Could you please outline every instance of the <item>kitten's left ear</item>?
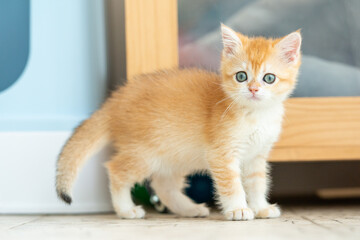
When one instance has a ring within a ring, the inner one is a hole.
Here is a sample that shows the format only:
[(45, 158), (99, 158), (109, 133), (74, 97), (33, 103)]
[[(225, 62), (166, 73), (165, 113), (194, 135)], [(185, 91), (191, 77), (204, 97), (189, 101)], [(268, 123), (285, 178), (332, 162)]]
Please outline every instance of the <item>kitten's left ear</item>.
[(242, 45), (241, 41), (236, 32), (231, 29), (223, 24), (221, 24), (222, 39), (223, 45), (223, 51), (225, 55), (225, 56), (229, 57), (233, 56), (241, 50), (239, 49), (243, 46)]
[(281, 58), (287, 63), (293, 63), (291, 64), (297, 63), (300, 55), (300, 50), (302, 39), (301, 35), (299, 30), (295, 32), (293, 32), (284, 37), (275, 45), (279, 52)]

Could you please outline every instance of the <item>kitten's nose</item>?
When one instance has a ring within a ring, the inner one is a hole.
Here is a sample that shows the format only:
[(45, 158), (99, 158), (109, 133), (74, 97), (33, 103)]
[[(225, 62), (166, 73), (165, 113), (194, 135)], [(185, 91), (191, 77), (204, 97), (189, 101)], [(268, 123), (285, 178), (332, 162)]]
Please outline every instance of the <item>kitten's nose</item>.
[(249, 86), (249, 91), (253, 94), (254, 94), (260, 89), (258, 87), (252, 86), (250, 88)]

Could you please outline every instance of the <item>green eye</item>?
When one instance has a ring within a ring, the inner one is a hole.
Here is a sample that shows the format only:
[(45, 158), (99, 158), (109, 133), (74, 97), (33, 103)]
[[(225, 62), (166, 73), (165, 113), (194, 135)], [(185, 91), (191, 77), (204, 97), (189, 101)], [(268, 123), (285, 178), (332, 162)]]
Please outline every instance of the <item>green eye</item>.
[(271, 84), (275, 82), (276, 78), (277, 77), (273, 74), (270, 73), (266, 74), (265, 74), (263, 78), (263, 81), (269, 84)]
[(237, 73), (236, 74), (236, 80), (239, 82), (243, 82), (247, 80), (247, 76), (246, 72), (242, 71), (241, 71)]

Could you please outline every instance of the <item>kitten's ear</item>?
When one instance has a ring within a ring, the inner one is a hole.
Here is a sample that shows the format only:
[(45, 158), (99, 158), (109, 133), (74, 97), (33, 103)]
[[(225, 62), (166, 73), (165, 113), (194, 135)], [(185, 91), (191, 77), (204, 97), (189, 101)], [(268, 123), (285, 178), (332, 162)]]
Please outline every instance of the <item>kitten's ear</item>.
[(281, 39), (276, 45), (280, 54), (281, 59), (287, 63), (297, 63), (298, 60), (300, 55), (300, 50), (302, 39), (301, 35), (299, 30), (291, 33)]
[(223, 24), (221, 24), (222, 39), (223, 45), (223, 51), (225, 55), (229, 57), (234, 55), (239, 52), (239, 51), (242, 46), (241, 40), (240, 39), (236, 33), (235, 31), (228, 27)]

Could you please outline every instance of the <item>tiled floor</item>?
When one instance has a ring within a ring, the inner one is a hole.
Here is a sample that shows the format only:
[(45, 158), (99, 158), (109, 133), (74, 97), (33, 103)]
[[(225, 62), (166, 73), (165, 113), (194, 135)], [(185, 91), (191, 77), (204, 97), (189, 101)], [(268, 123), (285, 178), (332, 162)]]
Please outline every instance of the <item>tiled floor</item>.
[(179, 218), (169, 214), (148, 213), (146, 219), (136, 220), (125, 220), (119, 219), (113, 214), (89, 215), (21, 215), (12, 216), (6, 215), (0, 215), (0, 240), (15, 239), (38, 240), (47, 239), (80, 239), (125, 239), (129, 240), (136, 239), (183, 239), (187, 240), (196, 239), (289, 239), (315, 239), (319, 240), (340, 239), (360, 239), (360, 205), (318, 205), (316, 206), (283, 206), (283, 215), (280, 219), (258, 220), (243, 222), (234, 222), (224, 221), (219, 213), (214, 210), (209, 218)]

